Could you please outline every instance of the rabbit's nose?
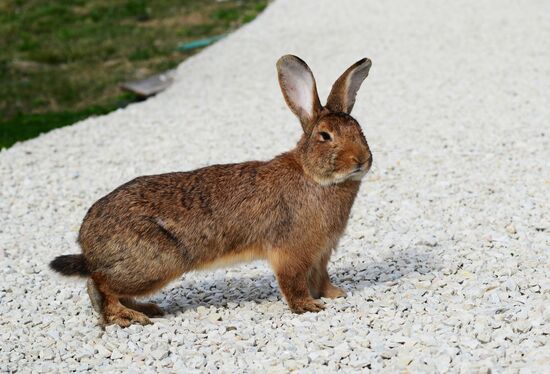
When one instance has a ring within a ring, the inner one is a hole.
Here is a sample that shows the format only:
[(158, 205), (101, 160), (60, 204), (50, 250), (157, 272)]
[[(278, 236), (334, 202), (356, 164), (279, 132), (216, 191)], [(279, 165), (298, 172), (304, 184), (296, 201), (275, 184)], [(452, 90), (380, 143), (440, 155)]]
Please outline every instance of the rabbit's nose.
[(356, 168), (360, 169), (364, 165), (366, 161), (362, 158), (356, 157), (357, 156), (352, 156), (352, 161), (356, 164)]

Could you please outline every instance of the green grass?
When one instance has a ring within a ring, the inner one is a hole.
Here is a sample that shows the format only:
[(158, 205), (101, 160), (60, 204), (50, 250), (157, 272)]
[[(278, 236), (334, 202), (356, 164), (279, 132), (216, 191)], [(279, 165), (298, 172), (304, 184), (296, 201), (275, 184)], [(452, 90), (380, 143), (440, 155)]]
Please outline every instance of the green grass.
[(174, 67), (197, 51), (179, 52), (175, 48), (181, 43), (228, 32), (253, 19), (267, 4), (267, 0), (216, 1), (212, 0), (160, 0), (154, 1), (132, 0), (1, 0), (0, 5), (0, 148), (8, 147), (17, 141), (31, 138), (57, 127), (68, 125), (89, 116), (107, 113), (138, 99), (120, 91), (119, 84), (128, 80), (139, 79)]

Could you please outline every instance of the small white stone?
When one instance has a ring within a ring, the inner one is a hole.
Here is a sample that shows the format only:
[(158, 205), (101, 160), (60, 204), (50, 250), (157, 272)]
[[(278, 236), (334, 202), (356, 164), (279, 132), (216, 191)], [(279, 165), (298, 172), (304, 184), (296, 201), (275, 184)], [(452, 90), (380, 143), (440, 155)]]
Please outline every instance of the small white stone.
[(97, 346), (98, 355), (101, 357), (110, 357), (112, 352), (107, 349), (103, 346), (99, 345), (100, 346)]
[(531, 323), (528, 321), (519, 321), (513, 324), (513, 329), (518, 332), (523, 333), (524, 333), (530, 330), (532, 327)]
[(123, 356), (119, 351), (115, 349), (115, 350), (112, 351), (110, 358), (113, 359), (113, 360), (122, 358)]
[(491, 335), (489, 331), (484, 331), (477, 334), (477, 339), (482, 343), (487, 343), (491, 341)]
[(52, 349), (47, 348), (43, 350), (42, 350), (39, 355), (41, 359), (46, 360), (52, 360), (55, 356), (55, 355)]
[(211, 313), (208, 315), (208, 319), (213, 323), (215, 323), (221, 320), (222, 318), (220, 314), (216, 313)]
[(386, 349), (381, 353), (381, 357), (387, 359), (389, 359), (397, 355), (397, 350), (395, 349)]
[(334, 353), (336, 357), (340, 359), (349, 356), (350, 352), (350, 348), (347, 342), (344, 342), (334, 347)]
[(151, 352), (151, 356), (156, 360), (161, 360), (166, 357), (167, 357), (168, 353), (168, 351), (166, 350), (158, 349)]

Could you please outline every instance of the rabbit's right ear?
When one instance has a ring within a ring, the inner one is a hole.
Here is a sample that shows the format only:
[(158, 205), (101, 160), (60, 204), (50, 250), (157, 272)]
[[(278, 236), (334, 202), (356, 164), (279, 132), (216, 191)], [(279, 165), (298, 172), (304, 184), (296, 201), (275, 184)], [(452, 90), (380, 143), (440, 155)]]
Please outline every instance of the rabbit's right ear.
[(368, 75), (370, 68), (372, 64), (370, 59), (366, 58), (363, 58), (347, 69), (337, 80), (334, 84), (330, 93), (326, 104), (326, 108), (333, 112), (341, 112), (349, 114), (353, 108), (355, 101), (357, 92), (363, 81)]
[(300, 119), (303, 129), (306, 134), (310, 133), (315, 122), (322, 108), (317, 92), (315, 80), (311, 71), (305, 62), (296, 56), (290, 55), (285, 55), (279, 59), (277, 63), (278, 79), (284, 97), (287, 104), (294, 114)]

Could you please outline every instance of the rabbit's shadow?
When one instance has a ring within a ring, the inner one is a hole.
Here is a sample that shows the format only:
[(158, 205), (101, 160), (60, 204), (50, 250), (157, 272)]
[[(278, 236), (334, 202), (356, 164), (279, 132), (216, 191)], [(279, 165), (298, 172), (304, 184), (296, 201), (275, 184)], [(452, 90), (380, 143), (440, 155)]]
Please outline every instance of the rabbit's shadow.
[[(167, 314), (175, 314), (186, 310), (195, 309), (200, 306), (211, 307), (226, 307), (230, 304), (241, 304), (249, 302), (258, 303), (270, 302), (282, 299), (275, 277), (269, 268), (265, 266), (265, 270), (259, 275), (251, 277), (234, 276), (222, 274), (216, 274), (221, 276), (211, 276), (207, 272), (197, 280), (186, 280), (185, 276), (180, 285), (166, 290), (152, 300), (159, 303)], [(358, 264), (347, 263), (337, 266), (329, 265), (329, 272), (333, 283), (349, 292), (354, 293), (380, 283), (396, 281), (412, 273), (420, 274), (427, 274), (440, 267), (429, 252), (424, 252), (413, 249), (409, 249), (396, 252), (382, 260), (373, 262), (366, 260)]]

